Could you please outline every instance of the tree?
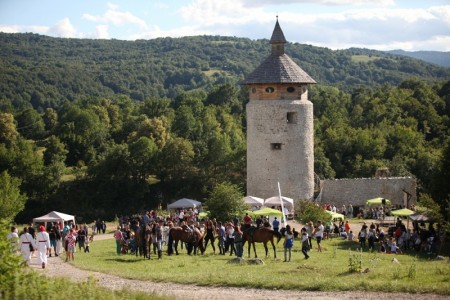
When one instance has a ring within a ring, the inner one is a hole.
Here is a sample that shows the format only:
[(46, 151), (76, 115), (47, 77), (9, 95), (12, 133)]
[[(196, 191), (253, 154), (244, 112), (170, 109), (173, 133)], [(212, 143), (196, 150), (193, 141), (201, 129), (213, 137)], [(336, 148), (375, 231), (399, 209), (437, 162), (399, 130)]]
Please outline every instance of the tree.
[(450, 137), (448, 137), (445, 142), (441, 160), (440, 160), (438, 169), (435, 173), (433, 185), (433, 194), (434, 198), (441, 208), (441, 212), (444, 214), (444, 218), (448, 221), (450, 218), (450, 213), (448, 204), (450, 201), (450, 187), (449, 183), (450, 173)]
[(242, 191), (239, 186), (226, 182), (218, 184), (214, 187), (210, 194), (205, 203), (207, 207), (211, 218), (215, 218), (220, 221), (230, 221), (233, 217), (242, 215), (245, 210), (247, 206), (244, 202), (243, 198), (244, 196)]
[(48, 131), (52, 132), (57, 125), (58, 120), (58, 116), (57, 112), (53, 109), (51, 108), (47, 108), (44, 113), (43, 118), (44, 123), (45, 125), (45, 129)]
[(305, 224), (311, 220), (314, 224), (319, 220), (323, 223), (331, 219), (330, 215), (321, 207), (319, 205), (307, 200), (298, 200), (295, 206), (295, 219), (303, 224)]
[(20, 188), (21, 180), (17, 178), (10, 176), (7, 171), (3, 171), (0, 175), (0, 219), (12, 220), (19, 212), (23, 210), (27, 199), (25, 195), (21, 193)]
[(60, 141), (56, 136), (52, 135), (46, 140), (45, 145), (46, 148), (43, 156), (45, 165), (47, 165), (58, 162), (64, 162), (66, 158), (68, 152), (65, 146), (65, 144)]
[(21, 112), (22, 113), (17, 114), (15, 118), (18, 124), (17, 130), (25, 137), (29, 139), (38, 139), (42, 138), (45, 132), (45, 125), (43, 120), (41, 116), (37, 111), (32, 108), (28, 108)]
[(158, 170), (157, 174), (159, 178), (163, 181), (168, 181), (175, 180), (186, 179), (193, 173), (192, 166), (192, 161), (195, 155), (192, 145), (189, 140), (184, 139), (176, 137), (168, 140), (161, 152), (159, 156)]
[(0, 143), (4, 143), (8, 145), (14, 144), (18, 137), (19, 137), (19, 133), (17, 132), (15, 123), (14, 122), (14, 117), (12, 114), (6, 113), (0, 113)]
[(152, 139), (145, 137), (140, 137), (137, 141), (133, 143), (129, 146), (130, 156), (130, 167), (132, 171), (135, 175), (135, 177), (143, 181), (146, 180), (149, 175), (154, 174), (152, 173), (155, 169), (156, 155), (158, 152), (158, 148)]

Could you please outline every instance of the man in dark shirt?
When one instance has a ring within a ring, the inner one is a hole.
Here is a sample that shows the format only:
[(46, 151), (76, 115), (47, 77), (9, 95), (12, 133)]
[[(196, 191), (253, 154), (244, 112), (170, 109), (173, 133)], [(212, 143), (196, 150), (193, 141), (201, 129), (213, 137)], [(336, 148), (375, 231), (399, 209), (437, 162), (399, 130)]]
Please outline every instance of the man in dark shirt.
[(28, 232), (34, 239), (36, 236), (35, 230), (33, 226), (33, 225), (32, 221), (29, 225)]
[(257, 228), (262, 227), (263, 223), (262, 216), (259, 216), (256, 221), (256, 226)]
[(277, 217), (274, 217), (274, 219), (272, 223), (273, 229), (276, 232), (280, 231), (279, 230), (279, 226), (280, 222), (278, 221)]

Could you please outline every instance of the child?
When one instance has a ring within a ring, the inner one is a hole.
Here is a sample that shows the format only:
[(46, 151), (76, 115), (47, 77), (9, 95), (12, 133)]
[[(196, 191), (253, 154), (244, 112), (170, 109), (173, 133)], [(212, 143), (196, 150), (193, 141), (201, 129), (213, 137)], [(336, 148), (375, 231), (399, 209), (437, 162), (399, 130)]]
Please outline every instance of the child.
[(350, 231), (348, 235), (348, 239), (349, 241), (353, 241), (354, 240), (354, 236), (353, 231)]
[(397, 253), (401, 253), (401, 251), (399, 247), (397, 246), (395, 241), (392, 241), (391, 246), (391, 250), (390, 248), (391, 253), (395, 254)]
[(86, 238), (85, 245), (85, 251), (83, 252), (87, 253), (90, 253), (90, 243), (93, 242), (94, 235), (92, 234), (87, 240)]
[(75, 234), (73, 229), (71, 228), (66, 236), (67, 245), (66, 256), (66, 262), (70, 260), (70, 259), (74, 260), (74, 256), (76, 239), (76, 234)]
[(384, 241), (383, 240), (379, 243), (381, 243), (380, 248), (380, 252), (386, 254), (386, 246)]

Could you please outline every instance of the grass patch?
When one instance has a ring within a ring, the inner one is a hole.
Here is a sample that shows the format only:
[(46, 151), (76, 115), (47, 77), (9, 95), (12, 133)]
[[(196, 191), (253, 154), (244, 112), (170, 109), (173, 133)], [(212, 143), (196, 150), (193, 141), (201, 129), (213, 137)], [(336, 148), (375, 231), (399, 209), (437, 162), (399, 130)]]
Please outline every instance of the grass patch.
[(229, 72), (217, 69), (212, 69), (214, 68), (205, 71), (202, 71), (203, 74), (208, 77), (212, 77), (216, 75), (217, 74), (228, 77), (233, 76)]
[[(164, 255), (162, 260), (157, 260), (155, 255), (150, 261), (129, 254), (117, 256), (115, 252), (115, 244), (114, 240), (95, 241), (91, 246), (91, 253), (76, 253), (73, 265), (83, 269), (97, 271), (132, 279), (159, 281), (210, 286), (227, 286), (274, 289), (289, 289), (319, 291), (352, 291), (357, 290), (370, 291), (450, 294), (450, 263), (410, 254), (398, 255), (382, 254), (366, 251), (359, 252), (357, 243), (334, 239), (324, 241), (323, 246), (326, 250), (322, 253), (311, 251), (309, 260), (304, 260), (300, 248), (300, 242), (296, 241), (290, 264), (283, 262), (284, 256), (281, 242), (278, 246), (277, 259), (265, 258), (262, 245), (258, 245), (257, 252), (264, 261), (265, 265), (227, 264), (230, 256), (213, 255), (209, 246), (204, 256), (187, 256), (184, 249), (179, 256), (170, 256)], [(149, 268), (155, 268), (158, 272), (148, 272)], [(400, 263), (391, 262), (395, 256)], [(350, 257), (355, 264), (349, 267)], [(243, 252), (247, 255), (247, 246)]]
[(361, 55), (352, 55), (351, 58), (352, 61), (355, 62), (363, 62), (363, 63), (379, 59), (380, 58), (375, 56)]

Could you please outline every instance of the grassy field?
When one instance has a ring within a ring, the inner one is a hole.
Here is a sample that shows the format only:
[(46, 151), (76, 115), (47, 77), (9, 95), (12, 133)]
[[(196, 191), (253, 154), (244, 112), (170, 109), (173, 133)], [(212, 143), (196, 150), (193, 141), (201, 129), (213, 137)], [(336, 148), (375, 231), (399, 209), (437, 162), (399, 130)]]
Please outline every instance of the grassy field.
[[(357, 251), (358, 243), (334, 239), (323, 241), (324, 253), (318, 253), (315, 248), (310, 253), (311, 259), (304, 260), (300, 248), (300, 241), (295, 241), (292, 262), (283, 262), (284, 256), (281, 241), (278, 246), (277, 259), (273, 259), (273, 251), (269, 251), (270, 257), (266, 258), (262, 244), (258, 245), (257, 252), (265, 265), (233, 264), (227, 263), (231, 256), (213, 255), (210, 245), (203, 256), (189, 256), (182, 250), (179, 256), (170, 256), (164, 255), (162, 260), (157, 260), (155, 255), (150, 261), (128, 254), (116, 256), (114, 240), (95, 241), (91, 245), (91, 253), (75, 252), (75, 261), (71, 263), (80, 268), (97, 271), (135, 279), (195, 284), (209, 286), (229, 286), (276, 289), (288, 289), (318, 291), (345, 291), (353, 290), (422, 293), (450, 294), (450, 261), (437, 260), (426, 255), (417, 256), (415, 253), (398, 255), (374, 253), (367, 251), (361, 253)], [(369, 270), (365, 272), (353, 272), (349, 269)], [(243, 251), (246, 256), (247, 246)], [(393, 262), (394, 257), (399, 263)]]
[(374, 56), (360, 55), (352, 55), (351, 59), (352, 59), (353, 62), (367, 62), (379, 59), (379, 57)]

